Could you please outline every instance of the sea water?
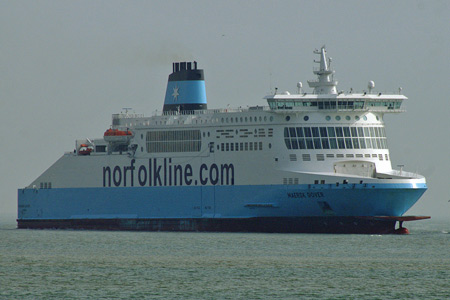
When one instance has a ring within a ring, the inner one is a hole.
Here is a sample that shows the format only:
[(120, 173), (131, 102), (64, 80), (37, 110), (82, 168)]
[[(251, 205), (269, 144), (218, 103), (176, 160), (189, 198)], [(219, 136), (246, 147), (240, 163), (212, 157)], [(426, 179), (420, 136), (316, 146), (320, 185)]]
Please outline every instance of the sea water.
[(14, 218), (4, 219), (0, 223), (0, 299), (450, 299), (450, 222), (431, 220), (418, 221), (404, 224), (412, 231), (410, 235), (263, 234), (253, 233), (211, 233), (141, 232), (70, 230), (34, 230), (16, 229)]

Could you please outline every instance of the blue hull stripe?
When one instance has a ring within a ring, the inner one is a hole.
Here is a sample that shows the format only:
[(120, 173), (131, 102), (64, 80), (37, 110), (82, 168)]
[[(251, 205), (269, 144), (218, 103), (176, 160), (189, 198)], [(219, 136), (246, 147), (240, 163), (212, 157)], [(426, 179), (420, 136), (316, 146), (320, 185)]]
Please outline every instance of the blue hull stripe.
[(111, 219), (136, 219), (219, 218), (293, 217), (356, 216), (401, 216), (417, 201), (427, 188), (426, 184), (343, 184), (339, 185), (320, 184), (316, 185), (277, 185), (247, 186), (203, 186), (95, 188), (33, 189), (19, 189), (18, 194), (18, 220)]

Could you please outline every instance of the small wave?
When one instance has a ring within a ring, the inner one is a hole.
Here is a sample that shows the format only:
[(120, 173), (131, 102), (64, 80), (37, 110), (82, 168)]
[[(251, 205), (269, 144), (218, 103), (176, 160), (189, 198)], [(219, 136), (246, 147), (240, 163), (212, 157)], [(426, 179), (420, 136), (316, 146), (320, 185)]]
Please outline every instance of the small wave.
[(441, 233), (446, 234), (448, 234), (448, 231), (442, 230)]

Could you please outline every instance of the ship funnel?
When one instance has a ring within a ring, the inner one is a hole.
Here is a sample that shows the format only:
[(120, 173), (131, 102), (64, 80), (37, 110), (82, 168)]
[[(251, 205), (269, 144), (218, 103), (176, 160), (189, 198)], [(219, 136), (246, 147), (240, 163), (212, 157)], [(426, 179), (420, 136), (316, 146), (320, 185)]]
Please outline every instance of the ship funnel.
[(203, 69), (197, 69), (197, 61), (192, 62), (177, 62), (173, 63), (173, 72), (169, 75), (165, 98), (163, 109), (163, 112), (167, 112), (174, 111), (188, 113), (190, 111), (207, 109), (207, 103), (205, 85)]

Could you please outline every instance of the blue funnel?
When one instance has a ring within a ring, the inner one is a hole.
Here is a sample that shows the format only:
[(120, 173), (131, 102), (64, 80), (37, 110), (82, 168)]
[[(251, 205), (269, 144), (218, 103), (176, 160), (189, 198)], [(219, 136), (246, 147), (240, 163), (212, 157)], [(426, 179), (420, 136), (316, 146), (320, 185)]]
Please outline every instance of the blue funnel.
[(197, 69), (197, 62), (194, 61), (193, 66), (191, 62), (181, 62), (173, 63), (173, 73), (169, 75), (165, 98), (163, 109), (163, 112), (175, 111), (187, 113), (190, 111), (207, 109), (207, 103), (203, 69)]

